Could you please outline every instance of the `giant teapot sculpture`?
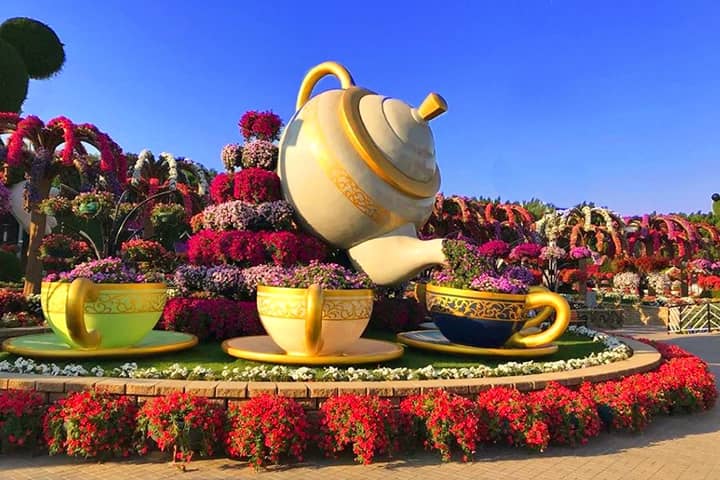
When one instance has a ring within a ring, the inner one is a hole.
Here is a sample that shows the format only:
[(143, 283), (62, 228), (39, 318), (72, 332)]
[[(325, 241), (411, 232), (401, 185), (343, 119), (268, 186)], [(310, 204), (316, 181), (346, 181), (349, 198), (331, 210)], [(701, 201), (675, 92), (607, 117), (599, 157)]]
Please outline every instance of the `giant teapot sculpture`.
[[(294, 206), (302, 226), (338, 248), (346, 249), (355, 266), (364, 270), (377, 285), (392, 285), (414, 276), (421, 270), (444, 261), (441, 239), (419, 241), (416, 231), (428, 220), (433, 208), (434, 198), (440, 187), (440, 173), (436, 164), (433, 138), (428, 121), (445, 112), (448, 106), (442, 97), (434, 93), (429, 94), (417, 109), (399, 100), (382, 96), (356, 86), (349, 72), (342, 66), (333, 62), (325, 62), (311, 69), (301, 85), (294, 114), (280, 140), (278, 170), (285, 198)], [(340, 80), (342, 89), (329, 90), (311, 98), (312, 89), (321, 78), (330, 73)]]

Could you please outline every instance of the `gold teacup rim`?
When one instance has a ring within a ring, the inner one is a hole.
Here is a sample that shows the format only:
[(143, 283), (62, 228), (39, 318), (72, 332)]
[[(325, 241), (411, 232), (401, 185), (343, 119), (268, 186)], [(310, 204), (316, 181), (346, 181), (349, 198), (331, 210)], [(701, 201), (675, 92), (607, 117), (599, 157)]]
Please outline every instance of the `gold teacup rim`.
[(435, 294), (446, 295), (482, 300), (492, 299), (493, 300), (502, 300), (516, 302), (524, 302), (528, 294), (511, 294), (472, 290), (470, 289), (460, 289), (452, 287), (444, 287), (428, 283), (426, 286), (426, 292)]

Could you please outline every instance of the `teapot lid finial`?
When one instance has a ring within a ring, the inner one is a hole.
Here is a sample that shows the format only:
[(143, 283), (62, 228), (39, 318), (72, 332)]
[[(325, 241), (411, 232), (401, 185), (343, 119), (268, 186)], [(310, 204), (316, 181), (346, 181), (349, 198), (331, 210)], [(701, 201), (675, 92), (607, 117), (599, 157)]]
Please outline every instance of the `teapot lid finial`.
[(433, 93), (428, 94), (421, 104), (417, 109), (417, 113), (421, 119), (427, 122), (440, 115), (441, 115), (447, 111), (448, 107), (447, 103), (443, 97), (438, 94), (433, 92)]

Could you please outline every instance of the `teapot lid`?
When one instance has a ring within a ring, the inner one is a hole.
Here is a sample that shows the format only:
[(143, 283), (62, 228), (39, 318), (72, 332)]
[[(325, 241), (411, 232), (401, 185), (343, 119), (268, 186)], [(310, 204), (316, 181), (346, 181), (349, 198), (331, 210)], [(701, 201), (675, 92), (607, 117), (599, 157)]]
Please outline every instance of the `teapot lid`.
[(444, 112), (448, 107), (438, 94), (431, 94), (417, 110), (400, 100), (382, 96), (367, 90), (353, 86), (344, 90), (341, 100), (340, 113), (344, 131), (358, 153), (372, 171), (386, 182), (403, 193), (416, 198), (430, 198), (438, 192), (440, 185), (440, 174), (435, 159), (435, 151), (433, 137), (427, 121)]

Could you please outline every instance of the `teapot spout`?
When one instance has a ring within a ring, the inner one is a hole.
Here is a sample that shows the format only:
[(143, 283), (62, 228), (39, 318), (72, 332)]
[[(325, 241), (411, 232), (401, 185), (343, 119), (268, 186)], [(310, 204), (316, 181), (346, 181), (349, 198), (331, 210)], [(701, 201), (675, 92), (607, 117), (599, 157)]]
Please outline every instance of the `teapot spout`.
[(395, 285), (410, 279), (429, 267), (443, 263), (446, 259), (442, 249), (443, 239), (421, 240), (417, 238), (414, 225), (407, 224), (382, 236), (365, 241), (349, 249), (348, 254), (355, 267), (365, 272), (376, 285), (383, 286)]

